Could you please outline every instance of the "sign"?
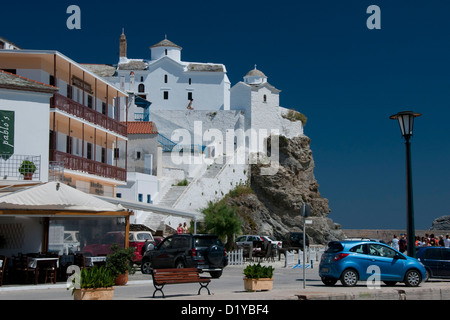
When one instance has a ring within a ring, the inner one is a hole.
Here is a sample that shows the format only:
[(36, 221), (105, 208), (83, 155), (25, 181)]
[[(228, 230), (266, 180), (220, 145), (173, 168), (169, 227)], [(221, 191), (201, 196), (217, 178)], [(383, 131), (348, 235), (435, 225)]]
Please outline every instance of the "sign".
[(4, 160), (8, 160), (14, 153), (14, 133), (15, 115), (14, 111), (8, 111), (0, 110), (0, 155)]
[(311, 220), (305, 220), (305, 224), (313, 224), (313, 221)]

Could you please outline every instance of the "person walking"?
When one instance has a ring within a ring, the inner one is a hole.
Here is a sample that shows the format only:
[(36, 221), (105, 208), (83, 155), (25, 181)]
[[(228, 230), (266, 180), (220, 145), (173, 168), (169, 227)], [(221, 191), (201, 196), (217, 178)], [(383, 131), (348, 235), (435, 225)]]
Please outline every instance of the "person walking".
[(399, 251), (400, 250), (399, 245), (399, 240), (395, 234), (394, 233), (393, 238), (391, 242), (391, 245), (394, 249)]
[(448, 234), (447, 234), (445, 239), (444, 240), (444, 245), (446, 248), (450, 247), (450, 239)]
[(405, 237), (405, 235), (403, 234), (401, 234), (401, 237), (399, 241), (399, 250), (402, 254), (403, 253), (407, 250), (407, 243)]

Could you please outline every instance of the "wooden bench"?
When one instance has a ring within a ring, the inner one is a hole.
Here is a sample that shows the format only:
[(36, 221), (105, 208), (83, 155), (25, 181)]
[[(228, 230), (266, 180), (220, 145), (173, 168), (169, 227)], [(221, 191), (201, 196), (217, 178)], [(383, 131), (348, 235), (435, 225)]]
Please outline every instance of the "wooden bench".
[(165, 285), (171, 284), (194, 283), (199, 283), (201, 287), (198, 291), (198, 295), (200, 295), (200, 291), (204, 288), (206, 288), (209, 296), (211, 294), (208, 286), (210, 282), (210, 278), (200, 277), (197, 268), (174, 268), (172, 269), (153, 269), (152, 271), (153, 283), (155, 290), (153, 294), (153, 299), (157, 291), (161, 292), (164, 299), (165, 296), (162, 290)]

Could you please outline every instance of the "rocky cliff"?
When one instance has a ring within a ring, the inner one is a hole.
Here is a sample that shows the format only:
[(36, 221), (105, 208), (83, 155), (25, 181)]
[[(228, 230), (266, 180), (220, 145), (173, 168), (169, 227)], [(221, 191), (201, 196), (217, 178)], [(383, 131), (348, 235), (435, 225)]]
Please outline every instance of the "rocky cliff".
[(319, 185), (314, 176), (314, 160), (310, 145), (311, 140), (306, 136), (297, 137), (290, 139), (281, 136), (279, 140), (279, 158), (280, 166), (278, 172), (274, 175), (261, 175), (261, 165), (252, 165), (250, 182), (251, 192), (239, 193), (226, 199), (230, 205), (236, 206), (238, 213), (244, 222), (242, 230), (244, 234), (268, 234), (280, 239), (288, 232), (303, 231), (303, 219), (299, 213), (303, 202), (310, 204), (312, 225), (307, 225), (306, 231), (312, 243), (325, 245), (328, 241), (345, 238), (340, 226), (327, 217), (331, 211), (328, 200), (322, 197), (319, 191)]

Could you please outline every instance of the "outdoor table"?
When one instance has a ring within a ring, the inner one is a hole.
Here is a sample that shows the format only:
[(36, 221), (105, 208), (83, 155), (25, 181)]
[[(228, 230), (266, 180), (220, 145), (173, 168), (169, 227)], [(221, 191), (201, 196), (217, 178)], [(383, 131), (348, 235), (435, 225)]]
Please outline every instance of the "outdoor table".
[(57, 265), (58, 268), (59, 266), (59, 258), (30, 258), (29, 261), (29, 268), (37, 268), (38, 262), (39, 261), (56, 261)]
[(93, 263), (102, 263), (106, 262), (106, 256), (96, 256), (92, 257), (85, 257), (85, 260), (86, 266), (91, 267), (95, 264)]

